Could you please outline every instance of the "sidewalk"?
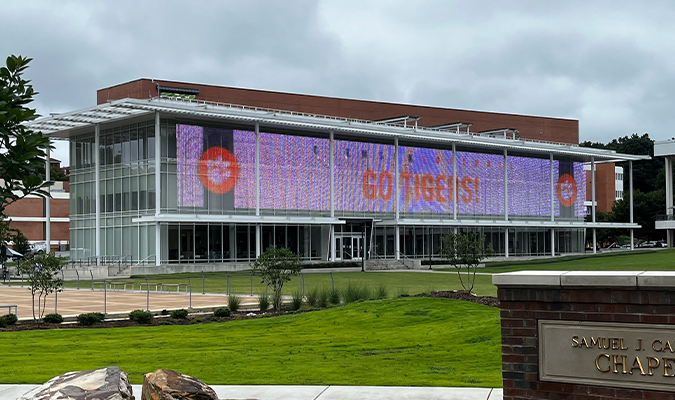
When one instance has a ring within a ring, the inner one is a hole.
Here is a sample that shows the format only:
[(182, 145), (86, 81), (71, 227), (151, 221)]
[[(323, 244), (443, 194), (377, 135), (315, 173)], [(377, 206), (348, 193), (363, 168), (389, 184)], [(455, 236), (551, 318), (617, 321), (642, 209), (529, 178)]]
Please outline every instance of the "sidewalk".
[[(276, 400), (349, 400), (357, 399), (380, 400), (499, 400), (503, 398), (502, 389), (476, 388), (419, 387), (386, 387), (364, 386), (330, 386), (242, 385), (213, 385), (212, 387), (221, 399)], [(35, 387), (37, 385), (14, 385), (0, 384), (0, 400), (14, 400)], [(142, 385), (132, 385), (135, 398), (140, 400)]]

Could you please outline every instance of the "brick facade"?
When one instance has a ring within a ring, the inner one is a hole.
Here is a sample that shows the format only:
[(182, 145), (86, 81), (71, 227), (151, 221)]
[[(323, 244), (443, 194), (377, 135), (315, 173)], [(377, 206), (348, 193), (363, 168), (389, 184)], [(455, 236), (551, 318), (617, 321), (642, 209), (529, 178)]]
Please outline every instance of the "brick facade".
[(102, 104), (108, 101), (126, 98), (135, 98), (144, 99), (158, 96), (157, 85), (198, 89), (197, 99), (248, 106), (300, 112), (365, 120), (377, 120), (405, 115), (420, 116), (419, 126), (430, 126), (458, 122), (472, 123), (471, 130), (475, 132), (504, 128), (515, 128), (523, 139), (550, 141), (571, 144), (579, 144), (579, 120), (476, 111), (349, 99), (228, 87), (160, 80), (139, 79), (110, 87), (97, 90), (97, 104)]
[(539, 399), (567, 399), (571, 400), (612, 399), (643, 399), (656, 400), (675, 399), (675, 393), (656, 391), (635, 390), (605, 386), (548, 382), (540, 381), (538, 371), (538, 320), (614, 322), (653, 324), (675, 324), (675, 288), (650, 290), (626, 288), (557, 288), (499, 287), (498, 294), (501, 305), (502, 357), (504, 400)]

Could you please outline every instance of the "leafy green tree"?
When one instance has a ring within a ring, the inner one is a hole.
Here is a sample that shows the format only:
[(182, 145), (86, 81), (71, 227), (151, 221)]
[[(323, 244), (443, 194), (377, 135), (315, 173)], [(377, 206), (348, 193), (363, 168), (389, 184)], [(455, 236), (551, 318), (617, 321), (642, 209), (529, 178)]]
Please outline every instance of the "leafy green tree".
[(273, 306), (275, 310), (281, 311), (282, 291), (283, 285), (293, 277), (299, 274), (303, 267), (299, 260), (297, 255), (287, 248), (272, 248), (267, 250), (256, 259), (254, 263), (254, 273), (262, 278), (262, 282), (270, 286), (273, 291)]
[[(656, 190), (646, 193), (639, 190), (635, 190), (633, 195), (634, 199), (634, 222), (641, 225), (641, 228), (635, 231), (636, 237), (644, 240), (653, 239), (662, 239), (666, 231), (656, 231), (655, 226), (656, 215), (661, 215), (665, 213), (665, 190)], [(630, 221), (630, 201), (628, 195), (621, 200), (617, 200), (614, 204), (612, 211), (614, 221), (622, 222), (626, 222)]]
[[(446, 234), (442, 240), (442, 248), (440, 252), (441, 256), (447, 260), (457, 271), (462, 286), (465, 291), (471, 293), (474, 287), (476, 270), (481, 261), (488, 257), (492, 254), (492, 248), (486, 245), (485, 237), (474, 232), (465, 233), (460, 232)], [(462, 269), (466, 269), (466, 283), (462, 278)]]
[[(635, 133), (633, 135), (621, 137), (613, 140), (606, 145), (608, 149), (616, 151), (620, 153), (651, 156), (652, 160), (633, 161), (633, 177), (634, 181), (633, 186), (635, 190), (639, 190), (645, 193), (655, 190), (659, 187), (657, 179), (660, 171), (664, 169), (664, 163), (662, 159), (654, 158), (654, 142), (646, 132), (641, 136)], [(625, 174), (624, 184), (627, 189), (630, 185), (629, 166), (628, 162), (617, 163), (624, 168)]]
[[(49, 294), (62, 291), (63, 285), (63, 281), (56, 276), (66, 263), (66, 259), (56, 256), (53, 252), (45, 254), (38, 254), (33, 258), (22, 264), (20, 267), (21, 272), (27, 277), (27, 283), (31, 291), (32, 299), (33, 316), (34, 320), (41, 320), (45, 312), (46, 300)], [(37, 297), (37, 305), (36, 302), (36, 295)], [(37, 306), (37, 314), (36, 311), (36, 304)]]
[(50, 196), (44, 189), (52, 183), (44, 181), (40, 173), (40, 169), (44, 170), (46, 159), (46, 147), (50, 146), (49, 139), (38, 133), (26, 128), (25, 123), (37, 117), (35, 110), (27, 107), (32, 101), (36, 93), (28, 80), (23, 79), (22, 75), (26, 70), (31, 59), (12, 55), (6, 58), (6, 66), (0, 69), (0, 214), (4, 214), (6, 206), (30, 194), (45, 196)]
[(13, 249), (18, 252), (25, 256), (28, 256), (30, 252), (30, 244), (27, 238), (20, 230), (16, 229), (13, 238)]

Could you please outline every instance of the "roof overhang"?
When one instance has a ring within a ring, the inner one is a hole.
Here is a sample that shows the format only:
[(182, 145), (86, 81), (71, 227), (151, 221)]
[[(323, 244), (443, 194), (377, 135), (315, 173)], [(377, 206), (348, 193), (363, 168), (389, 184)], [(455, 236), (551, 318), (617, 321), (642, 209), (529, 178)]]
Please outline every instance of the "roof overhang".
[(148, 116), (158, 112), (165, 115), (182, 116), (192, 116), (210, 119), (223, 119), (245, 123), (258, 123), (264, 126), (295, 128), (324, 132), (333, 132), (353, 135), (397, 138), (420, 145), (431, 142), (441, 145), (455, 144), (466, 147), (491, 149), (495, 151), (505, 150), (519, 153), (552, 154), (582, 161), (611, 162), (647, 160), (650, 156), (623, 154), (609, 150), (580, 147), (575, 145), (510, 138), (485, 137), (477, 133), (459, 132), (455, 129), (445, 129), (411, 126), (407, 127), (392, 125), (385, 123), (311, 114), (209, 102), (197, 100), (181, 101), (159, 98), (150, 99), (122, 99), (84, 109), (61, 114), (56, 114), (38, 119), (26, 124), (29, 129), (41, 132), (47, 136), (57, 139), (68, 139), (73, 136), (93, 129), (98, 124), (118, 123), (128, 119)]

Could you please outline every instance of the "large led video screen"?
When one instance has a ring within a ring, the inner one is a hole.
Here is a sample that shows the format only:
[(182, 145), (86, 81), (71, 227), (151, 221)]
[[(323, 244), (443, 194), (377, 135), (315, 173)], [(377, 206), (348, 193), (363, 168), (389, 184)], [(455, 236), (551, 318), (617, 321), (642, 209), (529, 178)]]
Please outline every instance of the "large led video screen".
[[(454, 160), (451, 150), (399, 146), (399, 211), (403, 213), (435, 213), (452, 214), (456, 197), (458, 213), (465, 215), (504, 215), (504, 156), (458, 151)], [(178, 206), (216, 210), (255, 209), (255, 132), (185, 125), (176, 125)], [(330, 209), (330, 145), (328, 139), (265, 133), (260, 133), (260, 205), (261, 209), (326, 211)], [(335, 140), (335, 210), (351, 212), (395, 212), (395, 149), (393, 145)], [(507, 166), (508, 188), (508, 214), (515, 216), (549, 216), (551, 211), (550, 160), (521, 157), (508, 157)], [(554, 188), (554, 213), (560, 217), (585, 217), (585, 175), (583, 164), (555, 160), (553, 164)]]

